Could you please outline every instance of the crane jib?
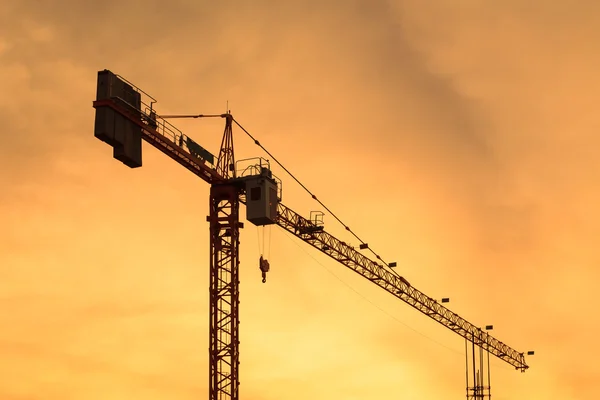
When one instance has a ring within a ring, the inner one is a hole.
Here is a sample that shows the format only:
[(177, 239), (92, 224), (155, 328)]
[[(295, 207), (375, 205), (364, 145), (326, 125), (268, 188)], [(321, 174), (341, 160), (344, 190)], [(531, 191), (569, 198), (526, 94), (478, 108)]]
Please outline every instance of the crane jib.
[(352, 247), (329, 234), (323, 230), (297, 230), (298, 226), (308, 225), (312, 223), (284, 205), (280, 203), (277, 224), (307, 243), (376, 284), (396, 297), (468, 340), (518, 369), (523, 371), (528, 369), (523, 353), (517, 351), (496, 339), (480, 328), (474, 325), (415, 288), (405, 279), (396, 275), (377, 263), (357, 251)]

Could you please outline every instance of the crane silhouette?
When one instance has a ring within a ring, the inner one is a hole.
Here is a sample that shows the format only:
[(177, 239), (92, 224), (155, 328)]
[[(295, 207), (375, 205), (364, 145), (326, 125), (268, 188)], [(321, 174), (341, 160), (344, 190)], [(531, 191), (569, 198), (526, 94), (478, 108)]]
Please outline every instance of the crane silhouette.
[[(375, 260), (366, 256), (355, 248), (326, 232), (320, 211), (306, 219), (282, 203), (281, 180), (272, 174), (269, 161), (260, 158), (235, 161), (232, 127), (236, 125), (253, 139), (255, 143), (267, 151), (229, 112), (220, 114), (176, 115), (158, 115), (154, 109), (155, 99), (122, 77), (108, 70), (98, 71), (97, 97), (92, 106), (96, 109), (94, 136), (113, 147), (113, 156), (131, 168), (142, 167), (142, 140), (147, 142), (211, 185), (209, 198), (210, 210), (208, 218), (210, 233), (210, 345), (209, 349), (210, 377), (210, 400), (239, 400), (239, 256), (240, 230), (244, 225), (239, 216), (240, 202), (246, 206), (246, 220), (258, 226), (277, 225), (294, 235), (465, 339), (473, 348), (472, 388), (467, 387), (467, 397), (477, 399), (489, 395), (489, 382), (485, 388), (482, 357), (480, 370), (475, 370), (475, 346), (488, 355), (489, 372), (489, 353), (521, 371), (528, 369), (524, 354), (510, 347), (487, 333), (491, 326), (487, 326), (485, 330), (471, 323), (414, 287), (394, 270), (396, 263), (386, 263), (374, 252)], [(169, 118), (221, 118), (226, 121), (218, 158), (168, 122)], [(261, 256), (259, 267), (265, 283), (269, 266), (268, 261)], [(359, 250), (370, 250), (368, 244), (361, 241)], [(323, 205), (311, 192), (313, 198)]]

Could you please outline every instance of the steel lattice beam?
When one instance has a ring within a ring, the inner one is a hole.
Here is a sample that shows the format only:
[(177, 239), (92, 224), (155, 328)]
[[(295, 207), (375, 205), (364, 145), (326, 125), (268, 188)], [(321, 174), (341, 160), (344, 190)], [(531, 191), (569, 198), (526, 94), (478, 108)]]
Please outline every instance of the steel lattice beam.
[(377, 285), (431, 318), (455, 332), (466, 339), (487, 350), (504, 361), (512, 365), (517, 369), (523, 371), (528, 368), (523, 353), (518, 352), (451, 311), (436, 301), (410, 285), (408, 281), (392, 272), (382, 265), (370, 259), (357, 251), (352, 247), (324, 231), (308, 220), (282, 204), (278, 206), (278, 225), (282, 227), (296, 236)]
[(210, 313), (209, 352), (210, 374), (210, 400), (238, 400), (239, 374), (239, 258), (239, 230), (243, 225), (239, 221), (239, 191), (235, 186), (227, 185), (212, 185), (210, 195), (210, 214), (207, 218), (210, 223)]

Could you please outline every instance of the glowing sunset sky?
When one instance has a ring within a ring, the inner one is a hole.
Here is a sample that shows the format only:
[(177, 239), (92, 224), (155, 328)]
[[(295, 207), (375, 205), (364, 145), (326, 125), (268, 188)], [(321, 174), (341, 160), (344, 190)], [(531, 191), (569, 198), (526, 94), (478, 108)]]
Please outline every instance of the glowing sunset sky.
[[(145, 143), (142, 168), (131, 170), (112, 158), (112, 150), (93, 136), (97, 71), (107, 68), (127, 78), (158, 99), (161, 113), (222, 113), (228, 103), (235, 117), (332, 209), (415, 286), (435, 299), (451, 297), (449, 308), (477, 325), (494, 324), (494, 336), (520, 351), (536, 350), (524, 375), (496, 358), (492, 363), (492, 393), (494, 400), (595, 400), (600, 398), (599, 298), (600, 180), (600, 3), (596, 1), (545, 1), (405, 0), (238, 1), (148, 0), (63, 1), (5, 0), (0, 3), (0, 283), (0, 400), (188, 400), (208, 397), (208, 184)], [(262, 230), (247, 222), (241, 238), (241, 398), (245, 400), (464, 399), (464, 340), (277, 227)], [(186, 120), (175, 125), (216, 155), (221, 140), (223, 121)], [(276, 165), (273, 172), (283, 179), (283, 203), (305, 216), (320, 207)], [(234, 129), (237, 159), (265, 155), (238, 129)], [(272, 234), (265, 244), (271, 265), (267, 284), (260, 283), (258, 234)], [(358, 245), (331, 216), (325, 216), (325, 230), (348, 242)]]

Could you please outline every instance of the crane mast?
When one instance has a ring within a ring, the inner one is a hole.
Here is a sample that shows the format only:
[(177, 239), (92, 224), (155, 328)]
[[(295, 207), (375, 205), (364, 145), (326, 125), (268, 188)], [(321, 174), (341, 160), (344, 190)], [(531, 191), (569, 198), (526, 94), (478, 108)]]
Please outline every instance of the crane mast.
[[(239, 257), (240, 229), (244, 227), (239, 215), (239, 203), (246, 204), (248, 220), (256, 225), (276, 224), (297, 237), (365, 278), (462, 337), (473, 345), (522, 371), (529, 368), (522, 353), (505, 344), (420, 291), (386, 265), (368, 258), (351, 246), (326, 232), (318, 220), (305, 218), (281, 203), (276, 181), (269, 169), (261, 164), (244, 176), (237, 176), (233, 142), (232, 125), (233, 117), (229, 112), (222, 114), (185, 116), (194, 118), (213, 117), (225, 119), (225, 127), (220, 150), (216, 163), (213, 155), (158, 115), (153, 108), (156, 100), (123, 78), (107, 70), (98, 71), (98, 90), (93, 106), (96, 110), (95, 136), (113, 147), (113, 156), (131, 168), (142, 167), (141, 141), (144, 140), (211, 185), (208, 218), (210, 233), (210, 308), (209, 357), (210, 369), (209, 380), (210, 400), (239, 400)], [(263, 216), (250, 218), (249, 189), (255, 189), (266, 182), (271, 185), (266, 190), (269, 208)]]
[(211, 251), (210, 268), (210, 284), (209, 288), (210, 298), (209, 326), (210, 386), (211, 399), (237, 399), (239, 382), (239, 277), (239, 232), (242, 224), (239, 220), (239, 191), (236, 186), (224, 184), (213, 184), (210, 190), (210, 214), (208, 218), (210, 225), (210, 247)]

